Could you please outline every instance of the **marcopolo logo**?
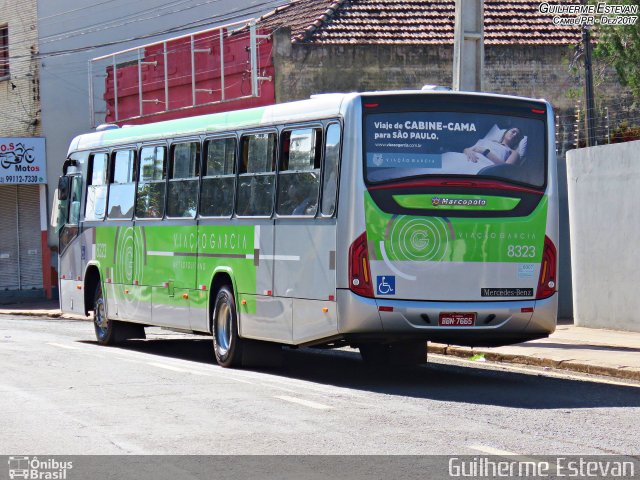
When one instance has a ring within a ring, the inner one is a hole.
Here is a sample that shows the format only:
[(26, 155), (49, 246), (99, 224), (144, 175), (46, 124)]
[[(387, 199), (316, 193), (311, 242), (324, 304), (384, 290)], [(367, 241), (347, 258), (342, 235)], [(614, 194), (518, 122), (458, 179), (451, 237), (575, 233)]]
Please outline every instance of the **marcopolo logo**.
[(486, 206), (488, 202), (484, 199), (480, 198), (459, 198), (439, 197), (435, 196), (437, 197), (432, 197), (432, 206), (436, 207), (441, 206)]
[(73, 462), (69, 461), (63, 461), (51, 458), (41, 460), (37, 457), (31, 458), (27, 456), (10, 456), (8, 460), (9, 474), (10, 479), (54, 480), (63, 480), (67, 479), (67, 471), (73, 469)]

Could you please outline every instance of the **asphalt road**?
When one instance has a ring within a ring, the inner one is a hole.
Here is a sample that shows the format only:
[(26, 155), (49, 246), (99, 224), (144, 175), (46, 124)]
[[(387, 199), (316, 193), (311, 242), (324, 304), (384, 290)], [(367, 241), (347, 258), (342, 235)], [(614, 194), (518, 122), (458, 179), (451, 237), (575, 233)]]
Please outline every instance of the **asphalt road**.
[(377, 372), (366, 368), (355, 351), (286, 350), (284, 367), (271, 370), (226, 370), (214, 364), (210, 338), (169, 333), (158, 329), (149, 329), (147, 341), (131, 341), (120, 347), (100, 347), (94, 342), (93, 327), (89, 322), (54, 319), (12, 318), (0, 316), (0, 454), (214, 454), (422, 454), (466, 455), (514, 453), (532, 455), (640, 454), (640, 384), (541, 370), (499, 366), (431, 356), (428, 366), (403, 371)]

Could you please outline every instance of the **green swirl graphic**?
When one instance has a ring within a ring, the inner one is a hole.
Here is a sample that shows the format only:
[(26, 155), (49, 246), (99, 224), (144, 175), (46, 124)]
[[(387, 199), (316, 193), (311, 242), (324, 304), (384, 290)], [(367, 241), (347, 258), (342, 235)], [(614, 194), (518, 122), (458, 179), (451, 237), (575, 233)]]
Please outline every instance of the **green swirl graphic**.
[(399, 216), (392, 220), (391, 228), (388, 228), (388, 235), (385, 239), (385, 248), (389, 252), (391, 260), (400, 261), (439, 261), (443, 259), (447, 250), (449, 242), (449, 236), (446, 223), (442, 219), (435, 217), (421, 217)]
[[(140, 281), (142, 277), (143, 261), (143, 240), (141, 235), (140, 229), (135, 229), (131, 226), (118, 228), (116, 245), (116, 260), (114, 276), (115, 283), (125, 285), (133, 285), (134, 280)], [(125, 295), (123, 300), (136, 310), (141, 298), (136, 295)]]

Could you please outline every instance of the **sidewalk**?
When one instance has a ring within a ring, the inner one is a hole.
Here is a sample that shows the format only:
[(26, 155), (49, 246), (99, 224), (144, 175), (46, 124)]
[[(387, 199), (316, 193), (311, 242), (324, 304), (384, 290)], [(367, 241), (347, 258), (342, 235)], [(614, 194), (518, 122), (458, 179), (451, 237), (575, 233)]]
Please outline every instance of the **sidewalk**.
[(4, 305), (0, 305), (0, 315), (34, 316), (41, 317), (62, 318), (80, 320), (87, 320), (90, 318), (79, 315), (72, 315), (62, 314), (60, 309), (58, 300), (39, 300), (41, 301), (25, 302), (18, 304)]
[[(586, 373), (640, 381), (640, 332), (632, 332), (586, 328), (561, 323), (550, 337), (510, 346), (490, 348), (483, 347), (475, 348), (452, 346), (430, 343), (427, 350), (431, 353), (449, 355), (466, 358), (477, 356), (492, 361), (548, 367)], [(0, 305), (0, 315), (19, 315), (89, 320), (88, 316), (62, 315), (56, 301), (35, 302), (16, 305)]]
[(631, 332), (579, 327), (572, 325), (560, 324), (552, 335), (547, 338), (504, 347), (483, 347), (471, 348), (429, 343), (428, 352), (468, 358), (478, 355), (489, 361), (494, 361), (548, 367), (626, 379), (640, 380), (640, 332)]
[(16, 304), (0, 305), (0, 314), (23, 315), (50, 316), (59, 317), (61, 313), (59, 306), (58, 300), (40, 300), (42, 301), (26, 302)]

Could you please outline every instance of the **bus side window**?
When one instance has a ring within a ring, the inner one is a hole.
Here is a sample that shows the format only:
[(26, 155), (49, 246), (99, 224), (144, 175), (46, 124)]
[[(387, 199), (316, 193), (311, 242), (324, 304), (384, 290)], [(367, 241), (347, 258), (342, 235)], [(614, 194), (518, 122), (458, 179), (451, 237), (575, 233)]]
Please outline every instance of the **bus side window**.
[(171, 156), (169, 182), (168, 190), (167, 217), (188, 217), (193, 218), (196, 213), (198, 189), (198, 181), (200, 158), (200, 146), (199, 142), (187, 142), (174, 144), (171, 149)]
[(280, 160), (278, 183), (277, 215), (313, 216), (317, 213), (320, 179), (320, 165), (322, 150), (322, 130), (318, 128), (306, 128), (286, 131), (281, 135), (282, 149)]
[(85, 220), (90, 221), (100, 221), (104, 219), (105, 215), (107, 195), (107, 173), (108, 157), (107, 153), (95, 153), (90, 156), (89, 163), (89, 173), (88, 178), (90, 182), (87, 191), (87, 196), (85, 212)]
[(339, 167), (341, 140), (341, 128), (339, 124), (333, 123), (328, 126), (326, 136), (322, 190), (322, 199), (321, 212), (323, 216), (333, 216), (336, 206), (336, 196), (338, 189)]
[(162, 218), (164, 214), (165, 186), (166, 174), (166, 148), (161, 146), (156, 146), (152, 147), (143, 147), (140, 152), (139, 170), (135, 212), (136, 218)]
[(235, 138), (211, 139), (205, 143), (205, 157), (200, 204), (200, 214), (204, 216), (230, 216), (233, 212), (233, 202), (235, 182), (236, 162), (236, 150), (237, 142)]
[(134, 172), (135, 162), (135, 151), (131, 150), (123, 150), (112, 153), (111, 173), (108, 202), (108, 218), (123, 219), (132, 219), (133, 211), (135, 192)]
[(277, 139), (277, 133), (261, 133), (259, 134), (251, 134), (243, 136), (241, 142), (241, 159), (237, 192), (237, 214), (243, 216), (270, 216), (273, 210), (273, 198), (275, 179), (275, 166)]

